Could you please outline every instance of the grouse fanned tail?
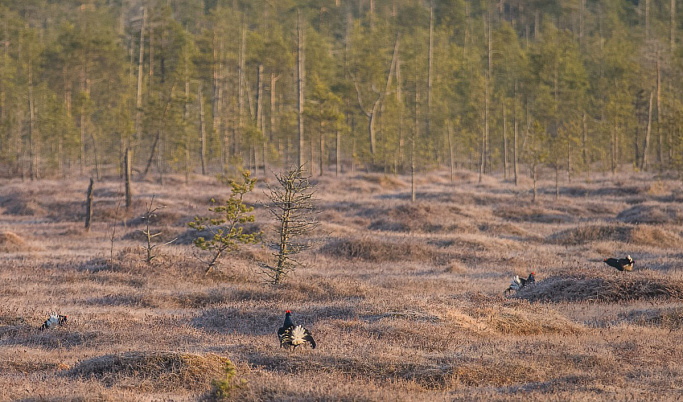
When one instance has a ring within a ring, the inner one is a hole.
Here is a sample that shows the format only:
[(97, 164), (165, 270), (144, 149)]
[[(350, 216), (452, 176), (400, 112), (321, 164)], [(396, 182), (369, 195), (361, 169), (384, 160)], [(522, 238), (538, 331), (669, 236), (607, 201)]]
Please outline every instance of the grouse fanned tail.
[(290, 349), (294, 349), (299, 346), (308, 343), (312, 348), (316, 348), (316, 343), (310, 331), (302, 326), (294, 324), (291, 318), (291, 310), (286, 310), (285, 320), (283, 326), (278, 329), (278, 338), (280, 342), (280, 347), (284, 347)]

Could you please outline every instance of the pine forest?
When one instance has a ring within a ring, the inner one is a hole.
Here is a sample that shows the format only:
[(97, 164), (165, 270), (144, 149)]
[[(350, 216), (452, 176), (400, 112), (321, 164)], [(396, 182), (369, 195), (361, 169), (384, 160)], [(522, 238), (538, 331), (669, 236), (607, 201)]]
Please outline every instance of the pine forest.
[(233, 174), (245, 167), (258, 175), (278, 167), (305, 165), (314, 176), (358, 170), (390, 173), (425, 172), (438, 168), (466, 168), (480, 175), (494, 173), (516, 181), (518, 175), (536, 173), (538, 167), (567, 179), (595, 170), (613, 174), (625, 166), (680, 175), (683, 170), (683, 45), (679, 44), (683, 12), (676, 13), (676, 0), (250, 0), (21, 0), (0, 0), (0, 176), (37, 178), (120, 175), (127, 150), (137, 176), (176, 174)]

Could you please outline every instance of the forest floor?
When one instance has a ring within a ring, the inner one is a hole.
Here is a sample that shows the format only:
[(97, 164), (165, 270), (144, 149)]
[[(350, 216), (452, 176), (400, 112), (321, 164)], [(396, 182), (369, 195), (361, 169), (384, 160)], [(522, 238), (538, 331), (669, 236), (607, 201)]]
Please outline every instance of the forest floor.
[[(237, 366), (231, 397), (237, 400), (427, 400), (678, 400), (683, 391), (683, 184), (644, 173), (601, 175), (561, 182), (557, 200), (553, 181), (540, 181), (538, 203), (532, 203), (528, 178), (516, 186), (507, 180), (457, 171), (453, 183), (444, 171), (417, 177), (417, 202), (411, 202), (409, 177), (368, 174), (315, 177), (320, 225), (309, 237), (311, 247), (300, 256), (301, 264), (279, 288), (266, 284), (259, 266), (273, 257), (268, 247), (250, 246), (222, 261), (217, 272), (206, 275), (191, 240), (198, 235), (187, 224), (197, 215), (208, 215), (209, 199), (225, 200), (230, 189), (213, 178), (198, 178), (189, 186), (180, 178), (168, 177), (164, 186), (151, 181), (135, 182), (132, 211), (124, 213), (122, 184), (116, 178), (95, 183), (93, 229), (83, 230), (86, 179), (25, 182), (16, 180), (0, 182), (0, 400), (211, 400), (211, 380), (224, 377), (225, 358)], [(287, 310), (314, 334), (318, 348), (280, 349), (276, 334)], [(151, 198), (166, 206), (152, 223), (160, 243), (178, 239), (155, 249), (158, 256), (150, 266), (145, 260), (142, 213)], [(255, 206), (256, 222), (247, 229), (264, 231), (265, 239), (273, 239), (274, 221), (266, 209), (266, 187), (262, 180), (246, 201)], [(514, 274), (526, 277), (533, 270), (537, 283), (507, 297), (503, 294)], [(635, 259), (634, 272), (620, 272), (603, 263), (603, 258), (629, 255)], [(66, 325), (43, 331), (38, 329), (51, 311), (69, 316)]]

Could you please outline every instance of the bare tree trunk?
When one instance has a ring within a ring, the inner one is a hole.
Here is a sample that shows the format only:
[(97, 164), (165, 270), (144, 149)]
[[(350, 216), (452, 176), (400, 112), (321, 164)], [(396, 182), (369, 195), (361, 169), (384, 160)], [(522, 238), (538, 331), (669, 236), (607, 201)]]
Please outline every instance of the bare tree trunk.
[(426, 126), (426, 130), (425, 134), (427, 138), (431, 138), (431, 118), (432, 96), (433, 67), (434, 51), (433, 52), (434, 45), (434, 7), (432, 2), (430, 9), (429, 36), (428, 63), (427, 95)]
[(642, 161), (640, 166), (641, 170), (646, 170), (648, 166), (648, 157), (649, 145), (651, 133), (652, 114), (653, 98), (653, 92), (650, 93), (648, 116), (648, 121), (643, 153)]
[(324, 165), (325, 143), (325, 137), (323, 133), (323, 132), (320, 133), (319, 144), (319, 166), (320, 172), (319, 170), (319, 175), (322, 176), (324, 175)]
[(147, 161), (145, 168), (139, 178), (140, 180), (144, 180), (152, 164), (156, 150), (161, 134), (161, 130), (157, 130), (157, 133), (154, 140), (150, 154), (150, 155)]
[[(233, 128), (233, 154), (236, 155), (240, 152), (240, 147), (238, 143), (240, 137), (244, 131), (244, 120), (246, 107), (245, 84), (245, 67), (246, 59), (245, 55), (246, 51), (246, 34), (247, 28), (243, 22), (241, 29), (241, 38), (238, 59), (238, 101), (237, 126)], [(248, 165), (249, 157), (247, 159), (247, 163)]]
[(126, 209), (129, 210), (132, 204), (132, 191), (131, 187), (132, 175), (132, 156), (133, 152), (131, 148), (127, 148), (125, 154), (124, 160), (125, 172), (125, 201)]
[(404, 134), (403, 129), (404, 109), (403, 94), (401, 89), (402, 85), (401, 73), (399, 55), (397, 55), (396, 65), (395, 70), (395, 74), (397, 83), (396, 88), (396, 98), (398, 110), (398, 146), (397, 165), (403, 165), (404, 151)]
[(482, 134), (481, 155), (479, 174), (479, 183), (482, 183), (482, 177), (486, 169), (487, 146), (489, 131), (489, 87), (489, 82), (492, 65), (492, 49), (491, 26), (490, 10), (487, 15), (486, 29), (488, 54), (487, 61), (487, 69), (485, 75), (485, 97), (484, 101), (485, 105), (484, 112), (484, 129)]
[(86, 206), (85, 227), (86, 231), (90, 231), (92, 215), (93, 190), (94, 182), (93, 178), (91, 176), (89, 183), (88, 190), (87, 188)]
[(559, 163), (555, 163), (555, 199), (558, 200), (559, 198)]
[(262, 142), (262, 151), (263, 173), (265, 178), (267, 169), (266, 156), (267, 143), (266, 139), (264, 122), (263, 101), (264, 82), (263, 73), (264, 68), (262, 64), (259, 64), (257, 71), (257, 91), (256, 114), (256, 120), (257, 128), (261, 134)]
[(416, 157), (416, 143), (419, 133), (419, 110), (420, 96), (419, 98), (418, 75), (416, 70), (415, 79), (415, 116), (414, 127), (411, 144), (411, 198), (412, 202), (416, 202), (416, 190), (415, 175), (416, 165), (415, 161)]
[[(190, 168), (190, 138), (189, 131), (186, 126), (185, 129), (185, 183), (188, 184), (189, 182)], [(186, 79), (185, 84), (185, 100), (183, 114), (183, 121), (184, 125), (189, 124), (189, 107), (190, 87), (190, 83)]]
[(448, 121), (447, 126), (447, 130), (449, 153), (449, 157), (450, 179), (451, 184), (454, 180), (454, 154), (452, 140), (452, 126), (450, 122), (451, 121)]
[(384, 97), (390, 89), (394, 72), (395, 72), (398, 58), (399, 44), (399, 35), (397, 34), (389, 73), (384, 91), (380, 91), (376, 99), (373, 103), (372, 107), (369, 111), (364, 108), (360, 90), (357, 81), (353, 75), (351, 75), (357, 95), (358, 103), (361, 110), (368, 118), (368, 128), (370, 144), (370, 152), (373, 163), (374, 163), (374, 157), (376, 152), (375, 141), (375, 128), (376, 118)]
[(212, 104), (213, 133), (218, 136), (221, 142), (221, 168), (224, 173), (228, 162), (228, 153), (227, 136), (223, 134), (222, 113), (222, 101), (223, 93), (222, 74), (223, 68), (222, 64), (223, 50), (223, 38), (219, 39), (215, 31), (213, 37), (213, 51)]
[(276, 83), (280, 76), (275, 76), (275, 74), (271, 72), (270, 83), (270, 126), (268, 132), (268, 140), (271, 141), (273, 140), (273, 134), (276, 128), (276, 119), (277, 115), (276, 104)]
[(485, 96), (484, 103), (485, 101), (484, 118), (484, 127), (482, 132), (481, 141), (480, 160), (479, 173), (479, 177), (478, 182), (481, 183), (482, 181), (482, 177), (484, 173), (486, 164), (486, 149), (488, 130), (488, 77), (485, 80)]
[(314, 176), (315, 170), (314, 159), (315, 145), (315, 141), (313, 140), (313, 136), (311, 132), (311, 134), (309, 143), (310, 147), (309, 150), (310, 150), (309, 154), (308, 163), (310, 167), (310, 174)]
[[(154, 69), (154, 41), (153, 28), (153, 24), (149, 24), (148, 28), (149, 30), (148, 34), (149, 36), (149, 75), (148, 90), (148, 94), (152, 94), (153, 85)], [(154, 8), (150, 9), (150, 14), (149, 18), (153, 21), (154, 17), (153, 12)]]
[(35, 111), (35, 100), (33, 94), (33, 77), (32, 60), (29, 59), (28, 66), (28, 95), (29, 117), (29, 126), (28, 135), (30, 160), (29, 167), (29, 173), (31, 181), (39, 178), (38, 170), (39, 168), (39, 155), (38, 134), (36, 126)]
[(297, 105), (298, 127), (298, 154), (297, 161), (298, 167), (302, 167), (304, 164), (304, 158), (303, 154), (305, 145), (304, 140), (304, 104), (305, 100), (304, 95), (305, 79), (304, 34), (301, 11), (297, 9)]
[(205, 118), (204, 103), (202, 89), (202, 84), (200, 83), (198, 87), (198, 97), (200, 109), (200, 159), (201, 163), (202, 175), (206, 175), (206, 137)]
[(614, 120), (614, 124), (612, 127), (612, 134), (610, 144), (610, 157), (612, 168), (612, 175), (615, 175), (617, 172), (617, 120), (615, 116)]
[(537, 163), (535, 160), (532, 164), (532, 168), (533, 188), (533, 196), (532, 201), (534, 204), (537, 200)]
[(582, 161), (585, 166), (589, 165), (588, 164), (587, 149), (587, 134), (586, 117), (586, 113), (587, 112), (583, 111), (582, 116)]
[(518, 130), (517, 107), (517, 83), (515, 80), (514, 106), (513, 104), (513, 124), (514, 128), (513, 133), (513, 166), (514, 182), (516, 187), (518, 184), (518, 155), (517, 151), (518, 145), (517, 146), (518, 136)]
[(645, 38), (646, 44), (649, 40), (650, 22), (649, 23), (650, 17), (650, 0), (645, 0), (644, 4), (645, 6), (645, 13), (644, 11), (645, 19)]
[(340, 131), (338, 128), (335, 133), (336, 139), (336, 157), (335, 172), (335, 176), (338, 177), (341, 172), (341, 138)]
[(263, 71), (264, 69), (263, 64), (259, 64), (257, 68), (257, 84), (256, 103), (256, 107), (255, 118), (256, 128), (263, 134), (264, 129), (263, 126), (263, 86)]
[(504, 180), (508, 180), (508, 156), (507, 123), (505, 109), (505, 105), (504, 100), (502, 104), (503, 124), (503, 151)]
[[(93, 153), (95, 165), (96, 178), (99, 181), (101, 177), (100, 168), (99, 158), (98, 154), (97, 143), (94, 134), (94, 132), (91, 132), (91, 138), (93, 145)], [(101, 128), (99, 128), (100, 137), (101, 135)]]
[(568, 183), (571, 183), (571, 146), (569, 136), (569, 132), (567, 132), (567, 152), (566, 157), (567, 155), (566, 163), (567, 169), (566, 174), (567, 172), (567, 179)]
[(147, 11), (146, 7), (143, 7), (143, 17), (140, 32), (140, 41), (139, 58), (138, 69), (137, 84), (136, 107), (135, 130), (136, 136), (135, 141), (140, 141), (142, 134), (142, 95), (143, 77), (144, 45), (144, 36), (147, 19)]
[(656, 84), (657, 100), (657, 127), (658, 145), (657, 152), (659, 169), (660, 173), (663, 169), (664, 158), (663, 157), (663, 150), (662, 119), (661, 111), (662, 107), (661, 96), (661, 63), (659, 57), (659, 51), (658, 53), (656, 67), (657, 72), (656, 76), (657, 80)]
[(585, 21), (584, 17), (586, 5), (586, 0), (581, 0), (580, 3), (579, 25), (579, 46), (580, 50), (583, 50), (583, 39), (585, 32)]
[(670, 3), (670, 52), (672, 56), (675, 54), (675, 49), (676, 43), (675, 45), (676, 27), (676, 0), (671, 0)]

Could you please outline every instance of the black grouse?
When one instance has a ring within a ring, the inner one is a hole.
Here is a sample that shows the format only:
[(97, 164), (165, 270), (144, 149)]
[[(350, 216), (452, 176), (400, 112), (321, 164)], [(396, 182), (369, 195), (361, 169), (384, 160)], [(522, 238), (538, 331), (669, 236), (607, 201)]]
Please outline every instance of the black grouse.
[(299, 325), (294, 324), (291, 318), (291, 310), (286, 310), (284, 325), (278, 329), (278, 338), (280, 342), (280, 347), (285, 347), (289, 349), (293, 349), (302, 344), (309, 343), (312, 349), (316, 348), (316, 343), (309, 330)]
[(62, 325), (66, 323), (67, 321), (67, 316), (65, 315), (60, 315), (54, 312), (49, 314), (50, 315), (48, 319), (44, 322), (40, 328), (41, 331), (47, 329), (51, 328), (58, 325)]
[(632, 271), (634, 266), (634, 261), (629, 254), (627, 257), (619, 259), (613, 258), (604, 259), (604, 262), (610, 266), (615, 268), (620, 271)]
[(533, 272), (525, 279), (520, 277), (516, 275), (514, 276), (510, 285), (505, 291), (504, 293), (508, 293), (513, 290), (517, 291), (529, 284), (535, 283), (535, 272)]

